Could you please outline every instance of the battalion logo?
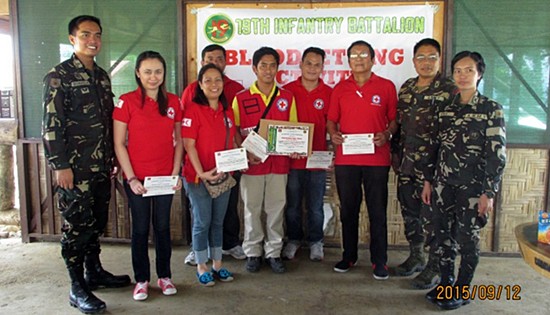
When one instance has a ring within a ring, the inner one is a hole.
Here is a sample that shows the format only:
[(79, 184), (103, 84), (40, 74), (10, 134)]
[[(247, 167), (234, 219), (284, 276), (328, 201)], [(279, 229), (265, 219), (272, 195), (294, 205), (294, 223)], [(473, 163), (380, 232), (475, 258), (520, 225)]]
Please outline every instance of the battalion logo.
[(278, 107), (279, 111), (284, 112), (288, 110), (289, 104), (287, 99), (283, 98), (282, 98), (277, 101), (277, 109)]
[(124, 103), (125, 102), (121, 99), (119, 99), (119, 100), (115, 105), (116, 108), (122, 108)]
[(182, 125), (185, 127), (191, 127), (192, 121), (192, 120), (188, 118), (184, 118), (182, 122)]
[(209, 17), (205, 23), (204, 32), (207, 39), (211, 42), (217, 44), (222, 44), (226, 43), (233, 37), (234, 33), (234, 24), (230, 18), (223, 14), (219, 13)]
[(373, 105), (380, 106), (381, 101), (381, 97), (378, 95), (373, 95), (371, 100), (372, 102), (371, 104)]
[(170, 107), (167, 110), (167, 117), (171, 119), (174, 119), (175, 115), (175, 112), (174, 108)]
[(317, 108), (315, 109), (319, 110), (323, 109), (325, 104), (324, 103), (323, 99), (319, 99), (321, 98), (317, 99), (316, 99), (313, 104), (314, 108)]

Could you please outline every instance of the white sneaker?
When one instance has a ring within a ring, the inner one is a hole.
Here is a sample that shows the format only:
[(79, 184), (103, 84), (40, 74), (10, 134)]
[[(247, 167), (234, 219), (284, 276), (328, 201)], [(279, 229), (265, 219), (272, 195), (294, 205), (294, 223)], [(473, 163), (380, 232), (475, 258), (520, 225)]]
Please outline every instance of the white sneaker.
[(228, 250), (224, 250), (222, 251), (223, 255), (230, 255), (234, 258), (239, 260), (243, 260), (247, 258), (247, 257), (241, 245), (238, 245)]
[(191, 250), (184, 260), (185, 264), (192, 266), (196, 266), (195, 253), (193, 250)]
[(284, 248), (281, 255), (284, 259), (292, 260), (295, 256), (297, 251), (301, 246), (300, 242), (294, 241), (289, 241)]
[(312, 243), (310, 246), (310, 260), (315, 261), (321, 261), (324, 259), (323, 244), (322, 242), (315, 242), (317, 243)]
[(144, 281), (146, 282), (140, 282), (136, 283), (133, 293), (133, 299), (137, 301), (142, 301), (148, 298), (148, 281)]

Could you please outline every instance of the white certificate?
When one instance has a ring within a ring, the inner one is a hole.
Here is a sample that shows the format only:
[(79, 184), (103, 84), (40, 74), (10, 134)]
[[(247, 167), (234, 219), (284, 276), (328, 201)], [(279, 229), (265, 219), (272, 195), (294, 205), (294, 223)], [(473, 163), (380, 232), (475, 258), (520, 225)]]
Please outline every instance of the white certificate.
[(215, 156), (216, 166), (218, 172), (229, 172), (239, 170), (247, 169), (248, 165), (246, 151), (244, 148), (239, 148), (235, 149), (215, 152)]
[(268, 140), (267, 153), (271, 155), (290, 155), (294, 153), (304, 156), (308, 154), (309, 142), (309, 128), (304, 126), (274, 125), (268, 125)]
[(268, 158), (267, 151), (267, 141), (255, 132), (251, 131), (242, 144), (242, 147), (246, 149), (246, 151), (251, 153), (255, 155), (256, 157), (260, 158), (262, 163)]
[(308, 158), (306, 164), (306, 168), (309, 169), (327, 169), (331, 166), (332, 162), (333, 152), (331, 151), (312, 151), (312, 153)]
[(173, 187), (177, 185), (179, 177), (180, 176), (175, 175), (171, 176), (163, 176), (145, 177), (144, 186), (147, 191), (142, 197), (147, 197), (160, 195), (175, 194)]
[(343, 151), (343, 155), (362, 154), (374, 154), (375, 150), (373, 139), (374, 135), (372, 132), (367, 134), (346, 134), (342, 135), (344, 139), (342, 146)]

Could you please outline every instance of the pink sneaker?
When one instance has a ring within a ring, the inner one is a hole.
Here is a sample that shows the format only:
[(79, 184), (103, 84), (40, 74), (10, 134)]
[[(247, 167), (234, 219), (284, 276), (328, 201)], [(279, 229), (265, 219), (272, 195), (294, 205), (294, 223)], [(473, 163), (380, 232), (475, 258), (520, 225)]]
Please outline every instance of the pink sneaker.
[(161, 289), (164, 295), (173, 295), (177, 293), (177, 290), (175, 286), (170, 278), (159, 278), (157, 284), (158, 282), (158, 285)]
[(148, 298), (148, 281), (144, 281), (146, 282), (140, 282), (136, 283), (133, 293), (133, 299), (137, 301), (142, 301)]

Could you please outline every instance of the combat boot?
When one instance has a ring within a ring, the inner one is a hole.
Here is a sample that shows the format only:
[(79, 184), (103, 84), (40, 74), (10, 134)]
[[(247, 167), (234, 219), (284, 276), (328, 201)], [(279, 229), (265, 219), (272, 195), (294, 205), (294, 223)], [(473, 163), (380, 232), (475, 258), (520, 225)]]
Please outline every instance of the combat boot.
[(85, 279), (86, 283), (91, 290), (95, 290), (99, 288), (117, 288), (127, 286), (131, 283), (131, 278), (127, 275), (115, 275), (103, 269), (99, 258), (99, 254), (91, 254), (85, 256), (85, 268), (86, 266)]
[(434, 288), (427, 293), (426, 292), (425, 298), (430, 302), (435, 304), (442, 299), (444, 299), (447, 288), (453, 286), (455, 278), (454, 277), (454, 266), (447, 265), (444, 267), (440, 266), (441, 276), (439, 284)]
[(430, 255), (427, 264), (423, 271), (419, 274), (412, 280), (412, 284), (413, 288), (418, 289), (428, 289), (432, 288), (437, 285), (440, 279), (439, 258), (430, 253)]
[(76, 308), (85, 314), (93, 314), (102, 313), (106, 309), (106, 305), (103, 301), (98, 298), (90, 291), (85, 282), (83, 275), (83, 267), (81, 266), (73, 267), (68, 269), (71, 282), (71, 286), (69, 298), (69, 302), (71, 306)]
[(426, 263), (424, 254), (423, 249), (423, 243), (419, 244), (410, 244), (410, 253), (408, 258), (394, 269), (396, 276), (409, 276), (416, 272), (422, 271)]
[(452, 299), (437, 301), (437, 305), (444, 310), (453, 310), (470, 303), (470, 295), (469, 286), (473, 278), (473, 274), (463, 271), (465, 270), (461, 267), (458, 274), (456, 282), (453, 289), (454, 294)]

